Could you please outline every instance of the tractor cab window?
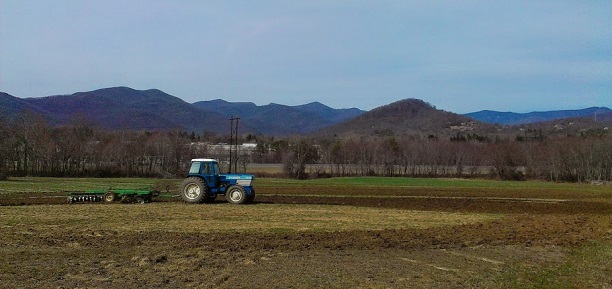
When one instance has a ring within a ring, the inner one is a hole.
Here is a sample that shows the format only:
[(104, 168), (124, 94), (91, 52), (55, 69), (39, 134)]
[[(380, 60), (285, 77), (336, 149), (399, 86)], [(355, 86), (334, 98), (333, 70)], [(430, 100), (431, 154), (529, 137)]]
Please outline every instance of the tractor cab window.
[(213, 174), (218, 175), (220, 171), (218, 163), (213, 163), (212, 168), (213, 166), (213, 172), (210, 173)]
[(209, 175), (213, 174), (211, 172), (211, 167), (210, 163), (203, 163), (202, 166), (202, 174), (205, 175)]
[(201, 162), (192, 162), (189, 172), (189, 174), (199, 174), (200, 172), (200, 170)]

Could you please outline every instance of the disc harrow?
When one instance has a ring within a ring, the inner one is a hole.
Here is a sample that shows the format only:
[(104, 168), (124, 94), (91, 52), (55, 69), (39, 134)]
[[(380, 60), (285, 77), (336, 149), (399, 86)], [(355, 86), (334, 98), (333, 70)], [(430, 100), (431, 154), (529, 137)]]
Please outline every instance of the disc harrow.
[(110, 203), (118, 201), (125, 203), (140, 203), (142, 204), (151, 202), (152, 198), (160, 195), (160, 192), (156, 190), (130, 189), (110, 189), (106, 190), (90, 190), (82, 192), (75, 192), (70, 194), (67, 198), (67, 203), (80, 203), (101, 202)]

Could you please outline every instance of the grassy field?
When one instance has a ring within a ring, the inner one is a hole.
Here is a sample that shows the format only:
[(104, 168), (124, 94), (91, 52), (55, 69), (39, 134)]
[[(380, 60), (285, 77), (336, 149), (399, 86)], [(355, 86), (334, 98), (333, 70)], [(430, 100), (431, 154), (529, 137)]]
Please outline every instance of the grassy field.
[[(73, 191), (113, 188), (164, 188), (168, 184), (175, 193), (182, 180), (131, 179), (15, 178), (0, 183), (0, 210), (0, 288), (124, 288), (147, 287), (183, 288), (612, 288), (612, 187), (603, 185), (446, 179), (378, 178), (365, 177), (309, 180), (256, 179), (257, 198), (254, 205), (231, 205), (220, 199), (213, 204), (187, 205), (176, 198), (148, 204), (45, 204), (45, 196), (61, 196)], [(6, 205), (5, 200), (41, 196), (42, 201), (28, 205)]]
[[(149, 188), (160, 182), (156, 179), (136, 178), (55, 178), (33, 177), (12, 177), (5, 181), (0, 181), (0, 194), (21, 193), (29, 193), (33, 192), (40, 193), (47, 193), (68, 192), (89, 190), (98, 189), (119, 188), (132, 189)], [(172, 183), (180, 182), (180, 180), (171, 180)]]
[[(461, 190), (468, 189), (516, 191), (527, 190), (553, 190), (557, 192), (577, 192), (591, 194), (595, 196), (612, 197), (612, 185), (596, 185), (577, 183), (557, 183), (537, 181), (503, 181), (472, 179), (442, 179), (420, 178), (386, 177), (344, 177), (342, 178), (333, 178), (306, 180), (301, 180), (266, 178), (256, 179), (255, 186), (259, 189), (267, 190), (280, 187), (284, 188), (291, 187), (295, 188), (322, 187), (379, 188), (443, 189)], [(6, 181), (0, 181), (0, 194), (31, 192), (62, 192), (81, 191), (91, 189), (124, 188), (129, 189), (152, 188), (164, 190), (166, 185), (170, 185), (172, 190), (176, 191), (180, 185), (181, 179), (117, 178), (60, 178), (26, 177), (13, 177)]]
[[(15, 206), (3, 208), (1, 226), (31, 227), (43, 230), (61, 225), (66, 230), (93, 229), (112, 225), (114, 229), (127, 232), (154, 231), (165, 232), (192, 233), (239, 232), (258, 232), (263, 233), (313, 231), (335, 232), (340, 231), (398, 229), (411, 228), (425, 228), (483, 222), (500, 218), (502, 215), (490, 214), (446, 213), (409, 211), (394, 209), (362, 208), (348, 206), (314, 205), (263, 204), (255, 206), (234, 206), (220, 205), (210, 206), (203, 210), (201, 207), (179, 203), (153, 203), (146, 206), (133, 206), (121, 204), (82, 204), (71, 206), (69, 211), (63, 206), (52, 205), (42, 206)], [(139, 222), (132, 220), (144, 220)]]

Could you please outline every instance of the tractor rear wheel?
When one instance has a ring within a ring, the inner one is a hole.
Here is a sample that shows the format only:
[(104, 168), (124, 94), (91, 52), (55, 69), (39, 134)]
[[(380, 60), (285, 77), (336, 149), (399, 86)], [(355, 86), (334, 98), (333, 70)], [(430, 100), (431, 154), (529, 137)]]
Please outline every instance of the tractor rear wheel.
[(242, 204), (247, 203), (248, 199), (248, 197), (243, 187), (239, 185), (233, 185), (228, 188), (225, 195), (228, 202), (234, 204)]
[(189, 177), (184, 179), (181, 185), (180, 195), (184, 202), (189, 203), (202, 203), (208, 201), (208, 194), (206, 185), (202, 179), (195, 177)]

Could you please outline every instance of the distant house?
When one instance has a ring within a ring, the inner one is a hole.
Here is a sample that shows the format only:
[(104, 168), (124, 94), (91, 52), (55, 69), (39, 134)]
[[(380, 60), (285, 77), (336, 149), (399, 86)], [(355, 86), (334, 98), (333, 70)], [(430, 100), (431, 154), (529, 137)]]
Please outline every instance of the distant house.
[(474, 129), (475, 122), (469, 122), (465, 123), (461, 123), (460, 125), (454, 125), (450, 126), (450, 129), (456, 131), (473, 131)]

